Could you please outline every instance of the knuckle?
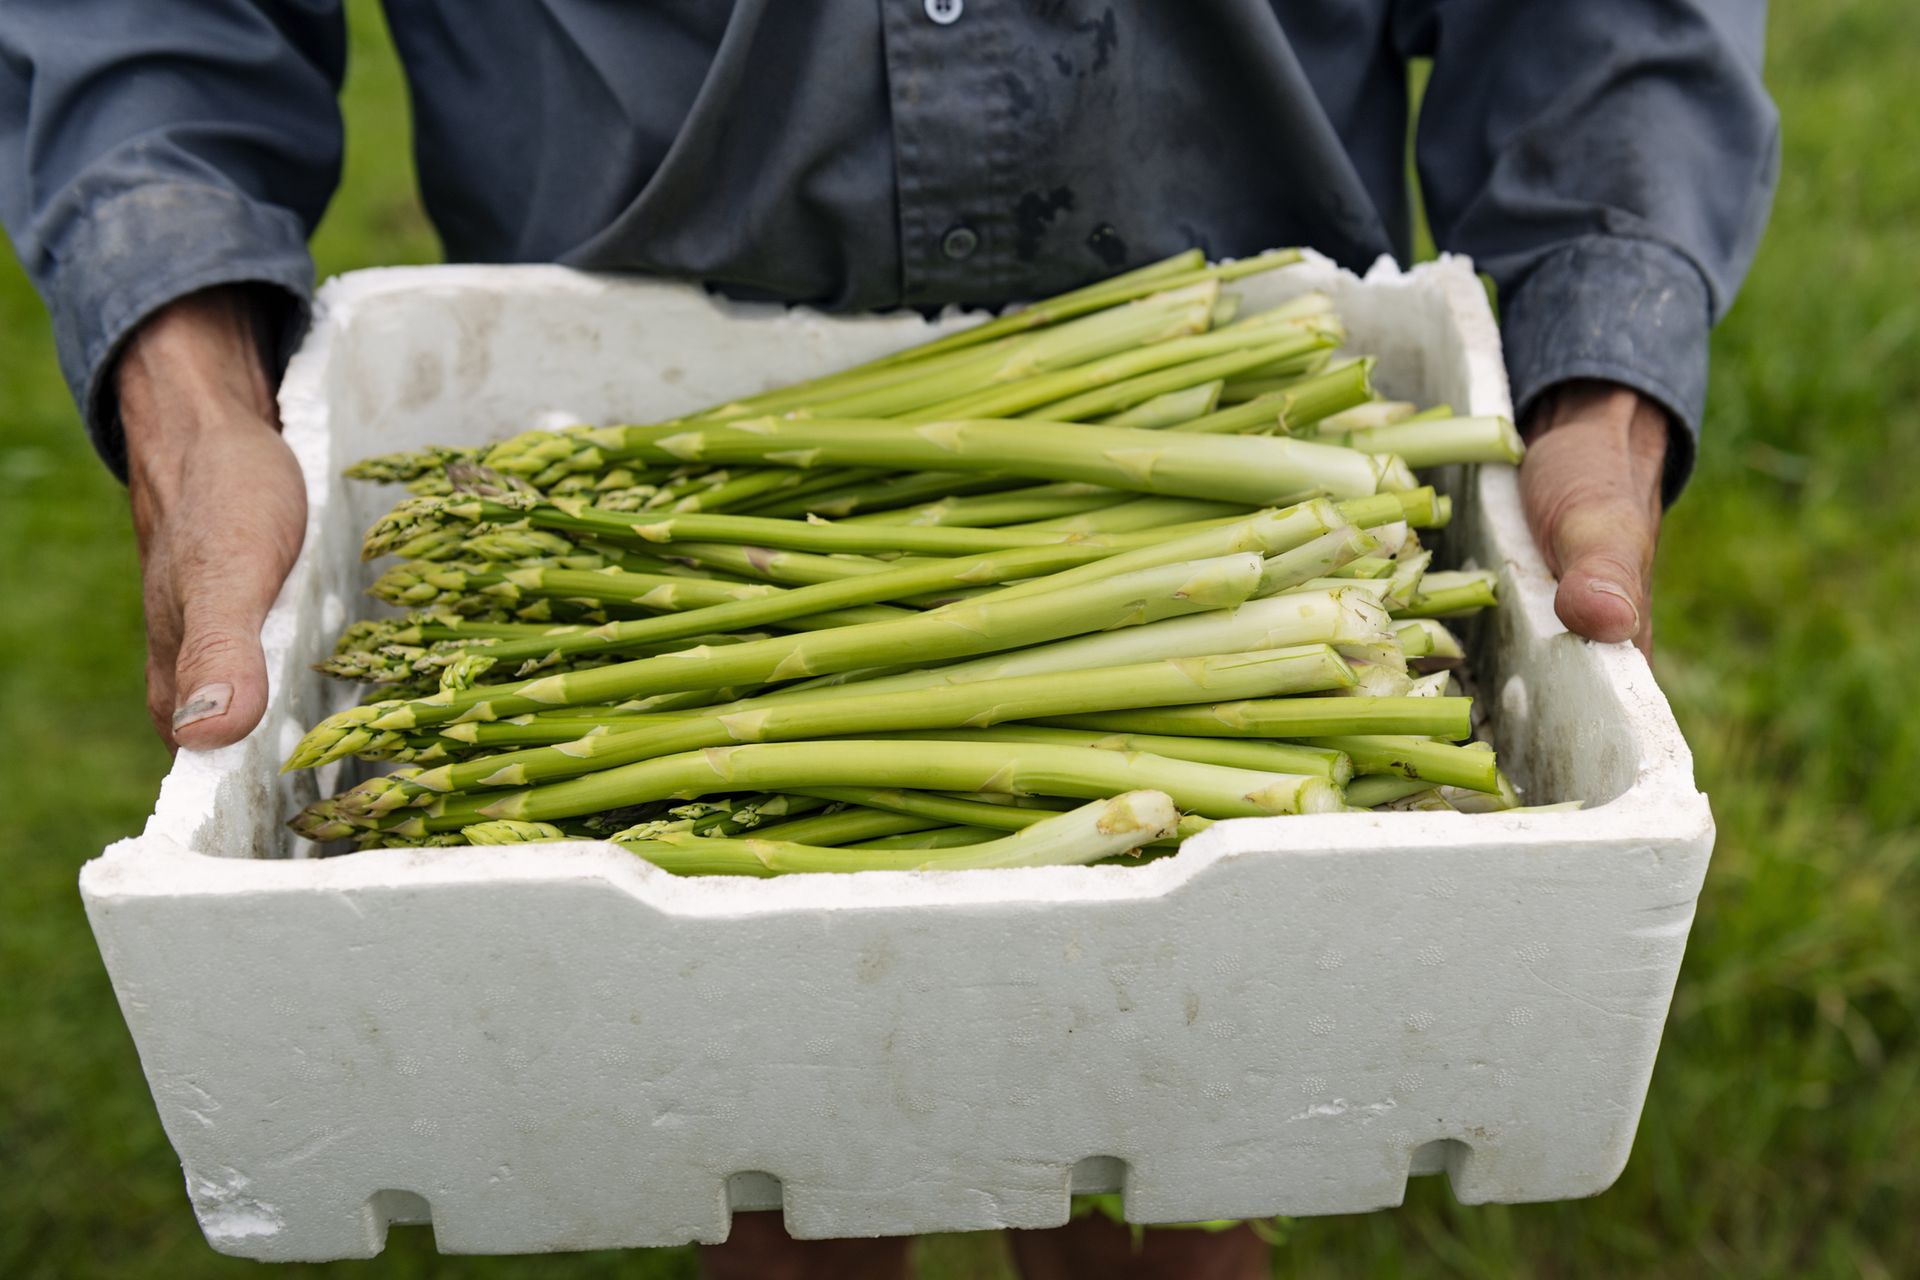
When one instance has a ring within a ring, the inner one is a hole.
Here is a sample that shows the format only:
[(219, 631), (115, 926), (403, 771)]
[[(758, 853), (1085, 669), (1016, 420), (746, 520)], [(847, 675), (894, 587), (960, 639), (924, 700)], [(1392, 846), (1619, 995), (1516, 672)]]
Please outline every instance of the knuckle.
[(183, 670), (202, 670), (224, 666), (247, 657), (251, 642), (231, 629), (217, 628), (188, 633), (179, 646), (176, 668)]

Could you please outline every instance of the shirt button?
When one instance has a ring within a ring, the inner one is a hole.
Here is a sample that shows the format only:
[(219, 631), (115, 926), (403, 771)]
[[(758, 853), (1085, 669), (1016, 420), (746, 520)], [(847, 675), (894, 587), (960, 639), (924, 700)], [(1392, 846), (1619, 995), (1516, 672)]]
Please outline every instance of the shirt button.
[(962, 15), (964, 8), (963, 0), (924, 0), (924, 10), (929, 19), (938, 25), (948, 25), (957, 21)]
[(946, 231), (940, 242), (941, 251), (949, 260), (960, 261), (971, 257), (979, 247), (979, 236), (973, 229), (964, 224), (958, 224)]

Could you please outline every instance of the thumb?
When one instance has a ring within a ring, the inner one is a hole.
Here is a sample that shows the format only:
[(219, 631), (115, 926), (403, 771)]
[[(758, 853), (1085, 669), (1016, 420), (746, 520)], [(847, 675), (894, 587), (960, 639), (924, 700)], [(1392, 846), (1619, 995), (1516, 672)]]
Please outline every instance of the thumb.
[(1611, 502), (1603, 501), (1568, 506), (1552, 538), (1554, 557), (1562, 568), (1554, 606), (1562, 622), (1572, 631), (1598, 641), (1612, 643), (1638, 639), (1648, 628), (1650, 618), (1648, 574), (1654, 537), (1644, 514)]
[(202, 488), (223, 500), (195, 510), (175, 559), (173, 593), (179, 609), (179, 645), (173, 664), (175, 705), (170, 717), (171, 737), (180, 749), (207, 750), (240, 741), (259, 723), (267, 703), (267, 676), (260, 629), (299, 550), (304, 530), (305, 498), (298, 466), (276, 432), (258, 431), (222, 450)]
[(172, 737), (179, 748), (203, 750), (229, 745), (245, 737), (264, 715), (267, 697), (267, 675), (259, 634), (266, 608), (252, 601), (213, 599), (186, 610), (173, 687), (178, 700), (171, 716)]
[(1521, 487), (1528, 518), (1550, 567), (1559, 578), (1555, 612), (1571, 632), (1606, 643), (1634, 640), (1645, 651), (1651, 643), (1651, 576), (1661, 514), (1660, 487), (1668, 431), (1664, 410), (1623, 388), (1595, 386), (1566, 388), (1548, 408), (1552, 419), (1530, 444), (1521, 469)]

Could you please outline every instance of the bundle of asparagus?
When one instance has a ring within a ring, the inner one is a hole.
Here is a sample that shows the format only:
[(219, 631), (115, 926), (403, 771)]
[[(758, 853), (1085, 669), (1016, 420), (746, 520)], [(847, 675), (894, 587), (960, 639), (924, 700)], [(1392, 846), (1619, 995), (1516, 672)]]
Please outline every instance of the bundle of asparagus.
[(291, 824), (305, 837), (383, 847), (607, 838), (676, 873), (737, 874), (1082, 863), (1168, 849), (1217, 819), (1387, 806), (1483, 810), (1517, 803), (1450, 680), (1464, 653), (1444, 621), (1494, 604), (1490, 573), (1431, 572), (1421, 533), (1446, 525), (1451, 509), (1410, 467), (1519, 460), (1511, 424), (1378, 399), (1327, 298), (1313, 293), (1243, 319), (1225, 283), (1297, 261), (1292, 251), (1209, 267), (1194, 251), (858, 367), (658, 424), (527, 432), (491, 446), (432, 448), (365, 460), (349, 474), (413, 491), (367, 534), (366, 556), (398, 555), (372, 593), (413, 613), (350, 625), (322, 671), (375, 685), (376, 696), (315, 726), (286, 762), (294, 770), (354, 757), (400, 765), (307, 808)]

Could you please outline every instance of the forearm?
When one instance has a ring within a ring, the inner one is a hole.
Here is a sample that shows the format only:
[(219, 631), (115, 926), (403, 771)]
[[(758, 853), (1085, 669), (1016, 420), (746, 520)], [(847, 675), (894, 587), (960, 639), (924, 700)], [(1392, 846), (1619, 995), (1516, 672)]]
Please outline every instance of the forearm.
[[(1657, 495), (1662, 484), (1667, 440), (1675, 427), (1663, 405), (1631, 387), (1605, 380), (1575, 379), (1553, 385), (1536, 397), (1521, 428), (1530, 447), (1549, 431), (1576, 425), (1596, 439), (1604, 439), (1609, 451), (1629, 459), (1632, 485)], [(1658, 504), (1649, 508), (1649, 514), (1658, 517)]]
[(274, 355), (296, 334), (314, 275), (305, 242), (337, 180), (341, 130), (334, 96), (345, 65), (345, 27), (338, 0), (249, 0), (245, 3), (154, 5), (132, 0), (10, 0), (0, 23), (0, 218), (51, 315), (61, 366), (101, 454), (117, 472), (125, 469), (115, 372), (134, 334), (170, 304), (199, 291), (240, 283), (260, 286), (276, 298)]

